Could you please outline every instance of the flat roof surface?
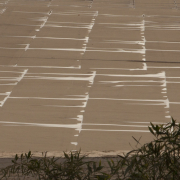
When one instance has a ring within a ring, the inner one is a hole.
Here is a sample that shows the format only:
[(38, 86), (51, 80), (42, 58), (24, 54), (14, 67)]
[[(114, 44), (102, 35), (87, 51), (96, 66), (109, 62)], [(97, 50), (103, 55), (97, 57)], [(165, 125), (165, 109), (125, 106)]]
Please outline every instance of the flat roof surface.
[(177, 0), (70, 0), (38, 0), (0, 0), (0, 7), (0, 128), (0, 153), (11, 153), (31, 150), (35, 152), (50, 151), (78, 150), (87, 151), (123, 151), (130, 150), (136, 144), (132, 137), (141, 138), (141, 144), (150, 141), (152, 137), (148, 130), (149, 122), (153, 122), (159, 124), (169, 122), (172, 115), (177, 121), (180, 116), (180, 38), (179, 34), (180, 26), (179, 22), (180, 14), (179, 10), (180, 5)]

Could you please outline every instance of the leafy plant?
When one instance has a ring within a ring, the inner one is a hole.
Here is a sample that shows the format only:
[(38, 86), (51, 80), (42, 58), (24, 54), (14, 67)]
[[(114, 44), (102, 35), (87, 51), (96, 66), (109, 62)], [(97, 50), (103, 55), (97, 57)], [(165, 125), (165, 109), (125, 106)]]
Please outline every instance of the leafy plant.
[[(131, 151), (124, 156), (126, 157), (121, 157), (121, 159), (125, 159), (121, 163), (126, 166), (125, 174), (125, 179), (131, 179), (136, 180), (134, 179), (149, 180), (171, 180), (180, 179), (180, 153), (179, 155), (180, 149), (180, 125), (172, 118), (171, 122), (164, 125), (155, 125), (151, 122), (151, 127), (149, 127), (149, 130), (153, 135), (155, 139), (151, 142), (145, 144), (139, 148), (135, 150)], [(136, 140), (138, 143), (140, 142)]]
[(12, 161), (12, 165), (5, 168), (0, 171), (2, 175), (1, 179), (7, 179), (11, 177), (18, 178), (23, 178), (34, 177), (34, 179), (45, 180), (79, 180), (88, 179), (86, 180), (93, 179), (90, 177), (96, 177), (94, 178), (99, 179), (104, 175), (98, 174), (103, 167), (100, 162), (99, 162), (98, 166), (96, 162), (88, 161), (89, 162), (83, 161), (86, 156), (80, 156), (80, 151), (72, 153), (72, 152), (68, 154), (64, 152), (64, 157), (61, 161), (61, 158), (54, 158), (56, 157), (49, 158), (47, 157), (47, 153), (41, 158), (33, 158), (33, 157), (30, 150), (29, 153), (24, 155), (25, 154), (21, 154), (21, 157), (15, 156), (15, 157)]
[(55, 158), (57, 157), (48, 158), (46, 153), (40, 158), (35, 157), (34, 158), (30, 150), (27, 154), (21, 154), (21, 156), (16, 155), (12, 161), (12, 165), (9, 166), (0, 170), (1, 179), (11, 179), (9, 178), (18, 179), (25, 179), (29, 177), (40, 180), (108, 180), (112, 179), (121, 180), (180, 180), (180, 125), (172, 118), (171, 122), (166, 124), (158, 125), (151, 124), (149, 128), (150, 133), (154, 136), (154, 140), (150, 142), (143, 145), (140, 144), (140, 139), (133, 138), (137, 143), (138, 146), (133, 150), (122, 156), (118, 155), (115, 160), (109, 159), (102, 165), (102, 161), (96, 162), (92, 161), (88, 161), (85, 155), (82, 156), (80, 151), (76, 152), (64, 153), (64, 157)]

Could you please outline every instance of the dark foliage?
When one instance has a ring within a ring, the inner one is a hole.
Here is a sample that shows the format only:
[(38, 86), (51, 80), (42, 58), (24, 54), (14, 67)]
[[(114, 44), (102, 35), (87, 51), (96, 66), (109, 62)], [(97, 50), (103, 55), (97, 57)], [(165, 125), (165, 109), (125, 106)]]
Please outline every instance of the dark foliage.
[(64, 153), (63, 161), (56, 157), (50, 158), (46, 156), (46, 152), (41, 158), (37, 158), (32, 156), (31, 151), (27, 154), (22, 154), (19, 158), (17, 154), (12, 161), (12, 165), (9, 166), (0, 170), (1, 179), (28, 179), (29, 176), (34, 179), (43, 180), (107, 180), (111, 179), (122, 180), (179, 180), (180, 178), (180, 125), (172, 118), (171, 122), (166, 124), (160, 125), (155, 125), (151, 123), (151, 127), (149, 127), (149, 132), (154, 135), (154, 140), (141, 146), (139, 141), (133, 137), (134, 139), (140, 147), (127, 153), (122, 156), (118, 155), (115, 161), (111, 160), (107, 160), (106, 166), (102, 166), (101, 161), (97, 162), (85, 160), (86, 156), (82, 156), (79, 152)]

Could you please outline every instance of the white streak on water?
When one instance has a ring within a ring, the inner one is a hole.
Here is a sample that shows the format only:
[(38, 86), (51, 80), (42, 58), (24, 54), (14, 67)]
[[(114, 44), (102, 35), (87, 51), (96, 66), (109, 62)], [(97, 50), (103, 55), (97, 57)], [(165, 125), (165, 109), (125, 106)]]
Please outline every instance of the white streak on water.
[(118, 127), (116, 126), (125, 127), (140, 127), (144, 128), (145, 126), (145, 128), (149, 126), (147, 125), (129, 125), (115, 124), (103, 124), (89, 123), (83, 123), (83, 125), (97, 126), (114, 126)]
[(48, 15), (49, 13), (48, 11), (47, 13), (41, 12), (35, 12), (21, 11), (11, 11), (17, 13), (21, 13), (34, 14), (43, 14)]
[(3, 14), (6, 10), (6, 8), (5, 8), (1, 10), (0, 9), (0, 14)]
[(78, 127), (79, 128), (75, 129), (79, 131), (79, 134), (82, 130), (83, 120), (83, 115), (77, 115), (77, 118), (72, 118), (70, 119), (75, 119), (79, 122), (81, 123), (77, 123)]
[(34, 36), (4, 36), (7, 37), (11, 37), (20, 38), (24, 38), (39, 39), (46, 39), (61, 40), (68, 40), (83, 41), (88, 41), (89, 38), (88, 37), (82, 38), (67, 38), (53, 37), (37, 37), (36, 35)]
[(5, 124), (12, 124), (26, 126), (31, 126), (42, 127), (46, 127), (51, 128), (49, 127), (54, 128), (70, 128), (78, 130), (81, 128), (81, 124), (80, 123), (78, 124), (50, 124), (34, 123), (29, 123), (17, 122), (1, 121), (0, 122), (0, 123)]
[[(38, 97), (10, 97), (8, 98), (15, 99), (31, 99), (48, 100), (62, 100), (75, 101), (73, 100), (77, 101), (81, 101), (94, 100), (99, 100), (116, 101), (126, 101), (135, 102), (139, 102), (143, 103), (144, 102), (151, 103), (151, 102), (155, 105), (162, 105), (167, 106), (164, 108), (169, 108), (169, 103), (170, 103), (168, 99), (161, 99), (157, 100), (156, 98), (156, 100), (148, 99), (123, 99), (107, 98), (89, 98), (89, 96), (84, 96), (86, 97), (78, 98), (54, 98)], [(153, 105), (151, 104), (150, 104), (148, 105)]]
[[(95, 76), (96, 76), (96, 71), (92, 71), (94, 72), (91, 74), (81, 74), (79, 75), (85, 76), (83, 75), (87, 75), (90, 77), (71, 77), (73, 76), (69, 77), (54, 77), (48, 76), (50, 77), (44, 76), (28, 76), (30, 75), (25, 76), (25, 79), (34, 79), (49, 80), (67, 80), (65, 81), (69, 80), (72, 81), (70, 80), (74, 81), (72, 80), (81, 81), (89, 81), (90, 84), (93, 84)], [(78, 75), (79, 74), (74, 74), (74, 75)], [(43, 73), (46, 74), (48, 73)], [(70, 75), (72, 74), (67, 74)], [(63, 73), (62, 74), (63, 76)]]
[(24, 71), (20, 77), (19, 78), (18, 82), (22, 80), (28, 71), (28, 69), (24, 70)]
[[(13, 77), (0, 77), (0, 81), (17, 81), (14, 83), (0, 84), (1, 85), (17, 85), (17, 83), (21, 81), (24, 77), (28, 70), (27, 68), (26, 70), (25, 70), (20, 74), (22, 75), (16, 78), (16, 77), (11, 78)], [(7, 96), (1, 101), (0, 102), (0, 106), (1, 108), (10, 96), (11, 94), (11, 92), (6, 92), (4, 93), (0, 93), (0, 95), (2, 95)], [(18, 73), (20, 72), (15, 72)]]
[[(150, 123), (150, 122), (143, 122), (129, 121), (125, 121), (125, 123), (133, 123), (137, 124), (135, 123), (141, 124), (145, 123), (146, 124), (150, 124)], [(166, 124), (166, 122), (151, 122), (152, 123), (155, 124)]]
[(165, 116), (165, 118), (171, 118), (171, 116)]
[(130, 83), (128, 82), (132, 83), (143, 82), (147, 83), (145, 82), (152, 83), (162, 83), (163, 81), (147, 80), (127, 80), (123, 81), (98, 81), (102, 83), (108, 83), (106, 84), (113, 83), (111, 84), (118, 83), (127, 82)]
[(59, 15), (72, 16), (76, 16), (80, 15), (87, 16), (95, 16), (93, 15), (97, 13), (97, 11), (67, 11), (65, 12), (58, 12), (60, 13), (56, 12), (58, 13), (54, 12), (53, 11), (53, 15)]
[[(164, 99), (160, 100), (162, 99), (157, 100), (145, 99), (121, 99), (107, 98), (88, 98), (91, 100), (101, 100), (116, 101), (125, 101), (140, 102), (154, 102), (155, 104), (152, 105), (156, 105), (165, 105), (165, 108), (169, 108), (169, 100), (168, 99), (162, 100)], [(153, 104), (145, 104), (147, 105), (151, 105)], [(159, 103), (161, 104), (158, 104)]]
[(87, 47), (89, 48), (85, 51), (92, 52), (107, 52), (122, 53), (133, 53), (144, 54), (145, 53), (145, 49), (137, 49), (123, 48), (101, 48)]
[[(108, 126), (113, 126), (111, 125), (116, 126), (113, 124), (84, 124), (82, 123), (83, 119), (82, 121), (82, 117), (78, 116), (77, 120), (78, 118), (80, 122), (81, 123), (73, 124), (49, 124), (35, 123), (31, 123), (17, 122), (1, 121), (0, 122), (1, 124), (5, 124), (16, 125), (23, 126), (38, 127), (55, 128), (67, 128), (74, 129), (80, 132), (83, 130), (85, 131), (108, 131), (113, 132), (114, 130), (114, 132), (118, 131), (131, 132), (148, 132), (150, 131), (140, 130), (117, 130), (101, 129), (83, 129), (82, 126), (83, 125), (88, 125), (92, 126), (90, 125), (105, 126), (103, 125)], [(121, 126), (125, 127), (123, 126), (130, 127), (140, 127), (142, 128), (147, 127), (149, 126), (135, 125), (118, 125), (117, 123), (117, 126)], [(80, 136), (78, 135), (73, 135), (76, 136)], [(76, 119), (75, 117), (74, 119)]]
[(30, 45), (31, 44), (27, 44), (26, 48), (25, 46), (25, 51), (27, 51)]
[(133, 69), (129, 68), (89, 68), (91, 69), (95, 69), (108, 70), (124, 70), (133, 71), (138, 70), (139, 71), (144, 70), (142, 71), (147, 70), (147, 64), (145, 63), (143, 63), (143, 68), (137, 68)]
[(78, 142), (71, 142), (71, 144), (77, 146), (78, 144)]
[(145, 87), (156, 86), (160, 86), (158, 85), (116, 85), (113, 87), (121, 87), (125, 86), (134, 87)]
[(180, 105), (180, 102), (170, 102), (168, 103), (173, 104)]
[(11, 93), (12, 92), (5, 92), (7, 93), (2, 93), (2, 95), (6, 95), (6, 97), (1, 101), (0, 102), (0, 106), (1, 108), (9, 97)]
[(122, 74), (98, 74), (96, 75), (103, 76), (118, 77), (146, 77), (150, 78), (148, 77), (155, 78), (163, 78), (164, 80), (165, 76), (165, 72), (163, 70), (163, 72), (155, 74), (146, 74), (136, 75)]
[[(13, 71), (0, 71), (1, 72), (2, 72), (15, 73), (21, 74), (23, 72)], [(7, 65), (3, 66), (5, 65), (0, 65), (1, 66), (5, 67)]]
[[(23, 78), (28, 79), (34, 79), (49, 80), (67, 80), (65, 81), (70, 80), (85, 81), (89, 81), (89, 84), (93, 84), (94, 82), (95, 77), (96, 75), (96, 71), (92, 71), (92, 74), (83, 74), (67, 73), (29, 73)], [(67, 75), (71, 77), (59, 77), (45, 76), (41, 76), (44, 75), (64, 75), (68, 76)], [(36, 74), (39, 76), (33, 76), (30, 74)], [(83, 76), (83, 77), (78, 77), (76, 76)], [(72, 75), (75, 76), (75, 77), (72, 77)], [(84, 77), (85, 76), (87, 76), (89, 77)]]
[[(148, 66), (148, 68), (159, 69), (179, 69), (180, 67), (176, 66), (177, 67), (172, 67), (168, 66), (168, 67), (163, 66), (165, 67), (152, 66)], [(168, 77), (167, 76), (167, 78), (168, 78)]]
[(13, 86), (18, 84), (17, 81), (16, 83), (12, 83), (0, 84), (0, 86), (11, 86), (12, 85)]
[[(28, 68), (54, 68), (57, 69), (55, 68), (60, 69), (81, 69), (81, 66), (80, 65), (76, 67), (77, 66), (62, 67), (64, 66), (26, 66), (12, 65), (0, 65), (0, 67), (20, 67), (21, 69), (21, 67), (25, 68), (23, 67)], [(30, 74), (32, 73), (27, 73)]]
[[(136, 53), (144, 55), (146, 51), (163, 52), (180, 52), (180, 50), (169, 50), (153, 49), (144, 49), (146, 48), (140, 49), (133, 49), (125, 48), (121, 49), (117, 48), (96, 48), (88, 47), (88, 49), (86, 48), (79, 49), (75, 48), (28, 48), (28, 50), (39, 50), (56, 51), (64, 51), (81, 52), (87, 51), (90, 52), (108, 52), (125, 53)], [(18, 50), (25, 50), (25, 48), (20, 48), (16, 47), (18, 48), (4, 47), (0, 47), (0, 49)]]
[(87, 106), (87, 102), (82, 102), (83, 105), (78, 105), (70, 106), (56, 105), (45, 105), (43, 106), (56, 107), (64, 107), (77, 108), (85, 108)]
[[(113, 44), (111, 43), (116, 44), (133, 44), (140, 45), (144, 45), (144, 41), (129, 41), (115, 40), (104, 40), (106, 41), (102, 43), (109, 43)], [(148, 40), (148, 42), (149, 42), (149, 41)]]
[[(141, 41), (142, 39), (141, 44), (142, 48), (144, 51), (143, 57), (142, 60), (145, 61), (146, 61), (146, 45), (145, 30), (145, 26), (146, 28), (145, 24), (145, 20), (143, 19), (141, 23), (141, 27), (140, 25), (141, 29)], [(147, 65), (144, 61), (142, 70), (147, 70)], [(139, 68), (138, 69), (139, 71)]]
[(87, 95), (86, 97), (78, 98), (55, 98), (41, 97), (15, 97), (11, 96), (8, 98), (15, 99), (30, 99), (45, 100), (61, 100), (65, 101), (63, 100), (74, 101), (72, 100), (79, 101), (86, 101), (87, 99)]
[(98, 14), (101, 16), (116, 17), (134, 17), (132, 18), (137, 17), (143, 17), (139, 15), (140, 16), (128, 15), (121, 15), (107, 14)]
[(148, 132), (149, 134), (149, 131), (143, 130), (115, 130), (101, 129), (82, 129), (82, 131), (94, 131), (107, 132), (135, 132), (139, 133), (144, 132)]
[[(70, 48), (28, 48), (28, 50), (40, 50), (55, 51), (64, 51), (79, 52), (84, 52), (84, 49), (80, 49)], [(25, 48), (16, 48), (4, 47), (0, 47), (0, 49), (4, 49), (15, 50), (22, 50), (20, 49), (25, 50)]]
[(87, 49), (87, 45), (89, 40), (89, 37), (88, 37), (93, 28), (94, 24), (95, 24), (95, 20), (98, 15), (98, 11), (95, 12), (90, 24), (88, 26), (88, 34), (85, 41), (84, 42), (82, 49), (83, 48), (84, 48), (84, 52), (80, 54), (83, 55), (84, 55)]

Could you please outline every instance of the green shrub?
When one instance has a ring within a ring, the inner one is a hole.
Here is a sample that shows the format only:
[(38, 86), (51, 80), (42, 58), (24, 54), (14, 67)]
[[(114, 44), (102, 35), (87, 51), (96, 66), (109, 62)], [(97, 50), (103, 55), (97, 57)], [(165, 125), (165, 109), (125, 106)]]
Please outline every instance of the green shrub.
[(133, 137), (134, 139), (140, 147), (137, 147), (133, 150), (122, 156), (118, 155), (115, 161), (107, 159), (106, 163), (102, 165), (101, 161), (97, 162), (87, 160), (86, 156), (82, 156), (80, 152), (76, 152), (64, 153), (64, 158), (48, 158), (46, 152), (41, 158), (33, 157), (30, 150), (28, 154), (22, 154), (19, 158), (17, 154), (12, 161), (12, 165), (9, 166), (0, 170), (1, 179), (10, 179), (10, 177), (14, 179), (22, 179), (30, 177), (34, 179), (43, 180), (107, 180), (111, 179), (124, 180), (179, 180), (180, 178), (180, 126), (172, 117), (172, 121), (166, 124), (160, 125), (155, 125), (151, 123), (151, 127), (149, 127), (149, 131), (154, 136), (154, 140), (148, 143), (141, 145), (139, 141)]

